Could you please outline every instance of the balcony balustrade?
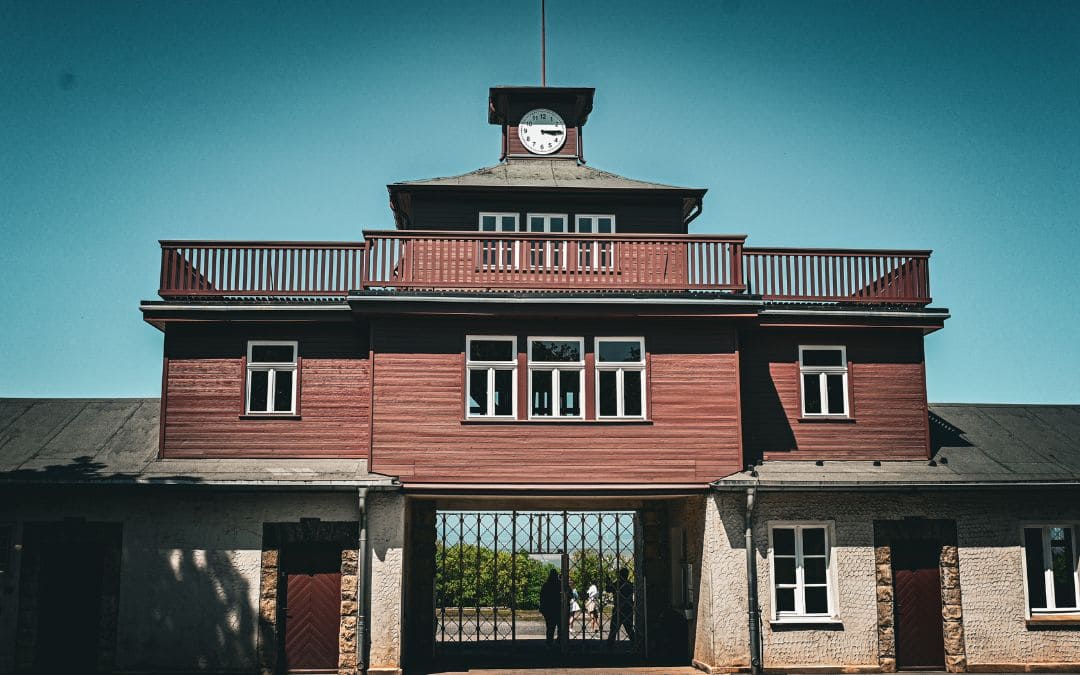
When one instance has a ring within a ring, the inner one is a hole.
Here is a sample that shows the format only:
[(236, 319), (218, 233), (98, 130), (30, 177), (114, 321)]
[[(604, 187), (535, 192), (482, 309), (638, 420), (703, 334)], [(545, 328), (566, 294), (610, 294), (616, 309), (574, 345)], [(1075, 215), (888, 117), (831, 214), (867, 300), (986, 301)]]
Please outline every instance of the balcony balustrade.
[(706, 291), (759, 295), (766, 301), (929, 305), (929, 251), (790, 249), (744, 247), (745, 236), (705, 235), (614, 235), (421, 231), (365, 231), (363, 242), (301, 242), (163, 241), (159, 295), (164, 298), (199, 297), (344, 297), (351, 291), (382, 289), (428, 291), (685, 292)]

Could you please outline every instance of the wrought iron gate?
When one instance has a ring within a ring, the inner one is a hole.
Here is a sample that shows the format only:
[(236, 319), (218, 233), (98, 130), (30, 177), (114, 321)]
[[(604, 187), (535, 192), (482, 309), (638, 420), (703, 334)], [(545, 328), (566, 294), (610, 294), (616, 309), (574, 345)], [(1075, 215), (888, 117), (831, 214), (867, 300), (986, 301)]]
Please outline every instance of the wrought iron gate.
[[(644, 657), (647, 643), (645, 577), (642, 563), (640, 521), (634, 511), (437, 511), (436, 519), (434, 622), (436, 652), (447, 654), (472, 650), (522, 646), (525, 641), (545, 642), (545, 621), (539, 613), (539, 590), (553, 569), (559, 576), (562, 613), (558, 641), (562, 653), (580, 653), (607, 650)], [(614, 632), (612, 646), (606, 644)]]

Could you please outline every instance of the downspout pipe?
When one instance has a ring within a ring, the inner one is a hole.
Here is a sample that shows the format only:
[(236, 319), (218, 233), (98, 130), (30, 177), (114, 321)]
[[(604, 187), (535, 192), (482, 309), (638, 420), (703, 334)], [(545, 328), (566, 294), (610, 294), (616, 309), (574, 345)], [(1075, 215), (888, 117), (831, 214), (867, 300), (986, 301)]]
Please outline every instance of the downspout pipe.
[(368, 561), (367, 514), (366, 503), (368, 487), (359, 487), (358, 492), (359, 520), (359, 529), (357, 575), (358, 587), (357, 591), (358, 603), (357, 628), (358, 672), (367, 670), (369, 652), (369, 638), (368, 617), (370, 613), (370, 585), (368, 575), (369, 566)]
[(762, 645), (760, 627), (760, 609), (758, 599), (758, 589), (756, 555), (753, 532), (753, 518), (756, 494), (756, 487), (746, 487), (746, 504), (744, 520), (746, 556), (746, 566), (748, 597), (748, 624), (750, 659), (750, 671), (752, 675), (759, 675), (762, 671)]

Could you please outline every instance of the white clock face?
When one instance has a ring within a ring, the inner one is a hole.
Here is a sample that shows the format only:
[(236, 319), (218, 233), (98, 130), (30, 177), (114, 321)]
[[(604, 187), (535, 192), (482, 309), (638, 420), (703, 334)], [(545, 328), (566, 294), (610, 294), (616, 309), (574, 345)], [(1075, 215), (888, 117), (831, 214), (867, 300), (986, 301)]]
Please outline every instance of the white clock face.
[(566, 126), (564, 120), (556, 113), (548, 109), (541, 108), (532, 110), (524, 115), (518, 125), (518, 135), (524, 147), (534, 154), (547, 155), (557, 152), (564, 145), (566, 137)]

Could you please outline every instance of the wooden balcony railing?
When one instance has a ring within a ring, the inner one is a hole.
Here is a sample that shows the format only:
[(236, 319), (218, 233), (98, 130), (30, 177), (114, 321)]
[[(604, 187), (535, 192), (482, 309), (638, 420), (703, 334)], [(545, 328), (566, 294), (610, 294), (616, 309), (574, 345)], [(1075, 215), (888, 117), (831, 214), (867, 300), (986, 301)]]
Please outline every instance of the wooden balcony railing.
[(161, 241), (162, 258), (159, 296), (164, 298), (182, 296), (345, 296), (349, 290), (360, 288), (365, 247), (362, 242), (341, 243), (335, 242)]
[(741, 251), (745, 237), (720, 236), (678, 237), (673, 236), (455, 232), (368, 232), (363, 233), (368, 244), (366, 287), (433, 289), (640, 290), (742, 290)]
[(928, 251), (743, 248), (743, 236), (684, 236), (442, 232), (367, 231), (364, 242), (301, 242), (163, 241), (159, 295), (164, 298), (242, 296), (344, 297), (352, 290), (381, 289), (424, 290), (679, 291), (720, 291), (758, 295), (767, 301), (798, 302), (845, 302), (920, 306), (930, 303)]
[(928, 264), (930, 251), (748, 248), (744, 248), (744, 268), (747, 292), (760, 295), (767, 301), (818, 302), (846, 302), (925, 305), (931, 302)]

